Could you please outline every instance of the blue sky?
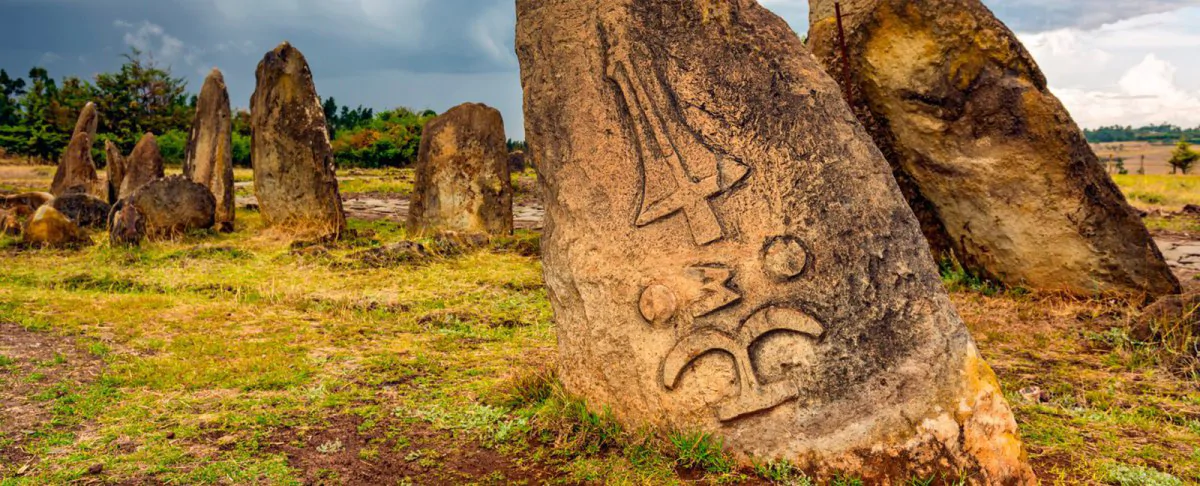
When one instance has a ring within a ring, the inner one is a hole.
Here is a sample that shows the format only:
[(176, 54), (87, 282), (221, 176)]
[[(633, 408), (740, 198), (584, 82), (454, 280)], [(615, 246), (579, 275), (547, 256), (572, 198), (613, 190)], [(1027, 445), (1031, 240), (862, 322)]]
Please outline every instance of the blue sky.
[[(336, 97), (341, 104), (443, 110), (464, 101), (485, 102), (502, 110), (511, 138), (523, 138), (518, 70), (513, 50), (514, 0), (0, 0), (0, 67), (23, 76), (33, 64), (46, 66), (53, 76), (73, 75), (87, 77), (118, 66), (131, 45), (148, 52), (198, 89), (204, 73), (215, 66), (224, 70), (235, 106), (247, 106), (253, 87), (255, 66), (264, 53), (286, 38), (305, 53), (313, 67), (320, 95)], [(1169, 122), (1192, 126), (1200, 125), (1200, 4), (1200, 0), (984, 0), (1022, 38), (1045, 72), (1053, 88), (1083, 126)], [(807, 30), (807, 0), (761, 0), (802, 34)]]

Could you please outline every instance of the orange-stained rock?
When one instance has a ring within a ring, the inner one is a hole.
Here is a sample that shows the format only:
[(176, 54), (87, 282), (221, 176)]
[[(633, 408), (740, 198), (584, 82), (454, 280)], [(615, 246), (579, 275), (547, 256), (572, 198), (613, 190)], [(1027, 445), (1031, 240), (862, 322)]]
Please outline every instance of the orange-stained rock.
[(956, 260), (969, 270), (1009, 285), (1087, 295), (1110, 292), (1159, 295), (1178, 292), (1181, 288), (1141, 220), (1106, 173), (1076, 124), (1048, 87), (1041, 71), (1016, 36), (978, 0), (841, 0), (846, 58), (836, 17), (835, 0), (811, 0), (809, 46), (836, 80), (849, 84), (849, 94), (858, 116), (888, 159), (938, 258)]
[(713, 433), (744, 461), (787, 460), (825, 479), (845, 470), (871, 484), (902, 484), (917, 477), (966, 477), (975, 484), (1032, 484), (1035, 480), (1024, 455), (1016, 424), (997, 382), (948, 298), (917, 221), (895, 182), (886, 160), (848, 109), (838, 88), (786, 24), (753, 0), (517, 0), (517, 51), (520, 61), (529, 147), (545, 189), (546, 219), (542, 257), (558, 335), (560, 380), (595, 410), (609, 409), (626, 425)]

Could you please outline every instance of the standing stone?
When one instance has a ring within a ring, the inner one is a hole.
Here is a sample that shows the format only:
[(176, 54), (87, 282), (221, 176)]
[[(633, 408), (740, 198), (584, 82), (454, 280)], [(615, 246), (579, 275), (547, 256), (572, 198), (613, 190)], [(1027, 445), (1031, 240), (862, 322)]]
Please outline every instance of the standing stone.
[(183, 167), (184, 177), (209, 188), (216, 200), (216, 225), (221, 232), (232, 232), (234, 228), (235, 202), (234, 175), (232, 157), (232, 122), (229, 97), (222, 73), (214, 68), (205, 81), (197, 101), (196, 110)]
[(1043, 74), (1016, 37), (979, 0), (841, 0), (847, 57), (843, 52), (833, 0), (811, 0), (810, 46), (829, 72), (846, 85), (857, 114), (888, 159), (939, 260), (953, 258), (969, 270), (1010, 285), (1091, 295), (1102, 292), (1165, 294), (1181, 289), (1140, 219), (1108, 176), (1067, 111), (1047, 87)]
[(257, 85), (251, 100), (252, 154), (255, 190), (262, 216), (268, 226), (284, 227), (296, 232), (322, 236), (338, 236), (344, 231), (346, 224), (335, 172), (335, 164), (324, 114), (307, 62), (300, 52), (285, 42), (266, 55), (256, 69)]
[(845, 470), (872, 484), (899, 484), (915, 477), (964, 474), (981, 484), (1032, 484), (1035, 480), (1025, 458), (1015, 421), (994, 375), (950, 302), (917, 224), (880, 153), (844, 103), (839, 90), (784, 22), (752, 0), (517, 0), (517, 45), (524, 91), (527, 136), (545, 189), (547, 217), (542, 243), (546, 283), (556, 318), (562, 383), (597, 409), (608, 406), (625, 424), (713, 432), (743, 461), (785, 459), (823, 478)]
[(126, 162), (118, 147), (111, 141), (105, 140), (105, 146), (107, 179), (109, 194), (108, 199), (110, 204), (115, 204), (120, 197), (120, 190), (125, 174), (125, 168)]
[(128, 158), (124, 160), (124, 176), (122, 180), (120, 192), (121, 197), (128, 197), (143, 186), (153, 181), (164, 177), (164, 162), (155, 137), (152, 133), (146, 133), (139, 141)]
[(89, 102), (83, 109), (79, 117), (71, 139), (64, 153), (54, 176), (50, 192), (56, 196), (60, 196), (69, 192), (83, 192), (99, 198), (107, 198), (107, 190), (104, 183), (99, 178), (91, 151), (98, 124), (98, 115), (94, 104)]
[(507, 235), (513, 232), (512, 199), (513, 195), (503, 121), (500, 112), (483, 104), (468, 103), (455, 107), (428, 123), (423, 131), (408, 219), (409, 231), (446, 230), (495, 235)]

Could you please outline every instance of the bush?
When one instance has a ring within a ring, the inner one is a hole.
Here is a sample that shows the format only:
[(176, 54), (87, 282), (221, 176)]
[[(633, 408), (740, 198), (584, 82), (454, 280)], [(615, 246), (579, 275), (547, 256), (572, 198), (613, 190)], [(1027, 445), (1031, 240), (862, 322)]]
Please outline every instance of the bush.
[(185, 157), (189, 134), (181, 130), (174, 129), (164, 133), (157, 138), (158, 145), (165, 162), (169, 164), (182, 164)]

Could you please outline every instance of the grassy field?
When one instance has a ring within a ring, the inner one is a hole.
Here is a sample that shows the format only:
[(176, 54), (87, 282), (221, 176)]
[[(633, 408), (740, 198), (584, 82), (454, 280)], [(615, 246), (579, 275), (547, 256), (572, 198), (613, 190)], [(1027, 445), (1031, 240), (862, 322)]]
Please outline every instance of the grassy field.
[[(526, 233), (473, 250), (426, 239), (429, 257), (377, 267), (359, 253), (409, 238), (401, 227), (385, 222), (350, 222), (364, 237), (327, 247), (292, 247), (288, 238), (263, 229), (255, 211), (239, 211), (239, 231), (229, 235), (204, 233), (128, 251), (99, 246), (79, 251), (21, 250), (12, 238), (0, 237), (0, 415), (0, 475), (0, 485), (85, 483), (264, 484), (690, 484), (811, 484), (808, 478), (785, 463), (737, 468), (710, 437), (685, 431), (628, 431), (561, 391), (550, 372), (557, 357), (553, 323), (536, 252), (537, 234)], [(1089, 301), (995, 289), (960, 275), (945, 276), (954, 301), (996, 371), (1015, 410), (1034, 467), (1046, 484), (1200, 484), (1200, 386), (1195, 361), (1152, 344), (1134, 342), (1124, 330), (1139, 311), (1133, 304), (1117, 301)], [(1159, 195), (1154, 204), (1135, 197), (1138, 205), (1168, 208), (1192, 202), (1197, 178), (1118, 178), (1126, 191)], [(407, 171), (350, 174), (343, 182), (344, 192), (383, 193), (411, 190)], [(0, 188), (45, 188), (50, 175), (0, 169)], [(815, 483), (855, 485), (852, 474)]]
[(1175, 148), (1175, 143), (1163, 144), (1154, 144), (1147, 142), (1115, 142), (1111, 143), (1090, 144), (1092, 148), (1101, 161), (1112, 165), (1115, 171), (1114, 161), (1118, 158), (1124, 159), (1125, 168), (1131, 174), (1137, 175), (1139, 170), (1144, 170), (1144, 175), (1163, 175), (1172, 173), (1172, 169), (1168, 162)]

